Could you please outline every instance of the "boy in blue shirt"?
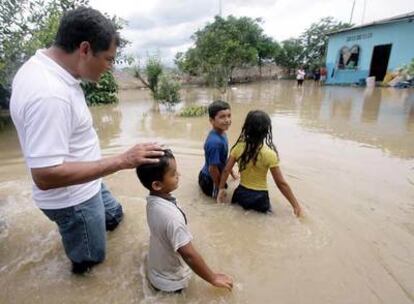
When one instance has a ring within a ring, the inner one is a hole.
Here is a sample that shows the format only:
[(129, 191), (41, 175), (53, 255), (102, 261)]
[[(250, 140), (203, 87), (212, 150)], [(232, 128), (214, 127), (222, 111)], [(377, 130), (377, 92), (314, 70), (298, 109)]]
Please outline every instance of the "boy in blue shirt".
[(226, 102), (218, 100), (220, 101), (215, 101), (208, 106), (209, 120), (212, 126), (212, 129), (206, 139), (204, 145), (205, 163), (199, 174), (199, 185), (205, 195), (215, 198), (217, 197), (218, 189), (220, 182), (221, 173), (225, 166), (228, 154), (228, 141), (225, 133), (229, 128), (231, 124), (231, 114), (230, 105)]

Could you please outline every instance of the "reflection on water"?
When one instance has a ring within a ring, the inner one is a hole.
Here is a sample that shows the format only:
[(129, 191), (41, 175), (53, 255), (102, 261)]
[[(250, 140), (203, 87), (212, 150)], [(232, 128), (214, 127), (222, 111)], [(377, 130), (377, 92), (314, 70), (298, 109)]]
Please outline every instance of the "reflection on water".
[[(265, 82), (247, 86), (240, 86), (229, 89), (224, 98), (232, 103), (233, 121), (241, 125), (245, 114), (249, 110), (258, 108), (275, 115), (286, 115), (296, 117), (303, 127), (361, 143), (378, 147), (397, 157), (410, 158), (414, 157), (414, 138), (413, 134), (414, 116), (414, 95), (411, 90), (370, 89), (343, 87), (325, 87), (309, 86), (299, 90), (288, 82), (281, 82), (274, 83)], [(146, 91), (131, 92), (127, 91), (122, 93), (125, 101), (131, 99), (128, 104), (120, 105), (118, 109), (113, 108), (110, 113), (113, 120), (107, 126), (112, 135), (104, 136), (105, 142), (109, 138), (116, 141), (120, 138), (134, 140), (131, 136), (138, 132), (139, 137), (152, 138), (170, 141), (174, 139), (197, 141), (202, 140), (209, 126), (205, 119), (189, 118), (181, 118), (161, 106), (161, 111), (153, 111), (153, 105), (151, 101), (143, 105), (138, 105), (134, 99), (150, 99)], [(203, 88), (189, 88), (183, 91), (183, 105), (194, 103), (205, 104), (214, 99), (217, 94), (214, 90)], [(127, 116), (122, 121), (121, 132), (118, 128), (120, 117), (114, 118), (111, 113), (121, 116)], [(236, 136), (239, 131), (232, 128), (230, 134)], [(95, 113), (95, 118), (100, 116)]]
[[(85, 278), (71, 276), (55, 225), (47, 220), (31, 201), (30, 181), (23, 162), (16, 134), (12, 126), (0, 135), (0, 303), (274, 303), (276, 299), (283, 303), (412, 303), (414, 299), (414, 267), (411, 260), (414, 255), (414, 163), (414, 90), (370, 89), (347, 87), (320, 87), (308, 81), (301, 90), (291, 81), (278, 81), (236, 86), (229, 89), (223, 98), (231, 102), (233, 123), (228, 133), (230, 145), (237, 138), (247, 112), (252, 109), (262, 109), (272, 116), (274, 140), (280, 153), (283, 172), (305, 210), (306, 218), (299, 221), (292, 216), (290, 207), (269, 179), (270, 196), (275, 214), (266, 216), (244, 211), (234, 206), (215, 204), (198, 190), (197, 174), (203, 163), (203, 142), (210, 128), (208, 118), (182, 118), (164, 106), (157, 107), (146, 90), (121, 91), (119, 104), (92, 107), (91, 111), (104, 156), (123, 151), (136, 142), (157, 141), (170, 145), (176, 155), (181, 178), (176, 194), (187, 214), (195, 245), (214, 269), (230, 273), (235, 279), (235, 290), (230, 294), (213, 288), (194, 276), (188, 290), (182, 295), (176, 296), (157, 294), (149, 287), (145, 277), (145, 254), (148, 249), (148, 231), (145, 220), (145, 191), (138, 183), (133, 171), (122, 171), (104, 179), (124, 207), (126, 216), (118, 230), (108, 235), (108, 253), (106, 261)], [(175, 110), (192, 103), (207, 104), (221, 94), (206, 88), (185, 88), (182, 92), (183, 101)], [(235, 188), (237, 182), (229, 181), (230, 190)]]
[(336, 136), (375, 146), (380, 148), (395, 156), (406, 158), (410, 158), (414, 157), (414, 136), (411, 127), (414, 122), (412, 114), (410, 115), (414, 106), (414, 100), (412, 92), (405, 90), (374, 89), (342, 88), (328, 87), (321, 107), (319, 119), (310, 123), (316, 127)]
[(115, 137), (118, 137), (121, 131), (122, 113), (116, 105), (106, 105), (104, 106), (98, 106), (93, 109), (92, 114), (94, 126), (100, 139), (101, 148), (105, 149), (110, 144), (110, 140)]

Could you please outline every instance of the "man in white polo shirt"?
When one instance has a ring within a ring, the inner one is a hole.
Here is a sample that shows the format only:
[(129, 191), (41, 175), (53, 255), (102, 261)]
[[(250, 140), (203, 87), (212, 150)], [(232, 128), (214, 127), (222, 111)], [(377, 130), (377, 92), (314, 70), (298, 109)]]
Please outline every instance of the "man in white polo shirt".
[(79, 8), (66, 13), (61, 20), (54, 45), (48, 49), (40, 50), (22, 66), (14, 78), (10, 106), (11, 116), (16, 127), (25, 159), (33, 180), (33, 198), (36, 204), (48, 218), (57, 223), (66, 254), (72, 262), (72, 272), (81, 274), (94, 265), (103, 261), (105, 257), (106, 230), (114, 230), (121, 220), (123, 215), (122, 208), (102, 182), (100, 178), (123, 169), (131, 169), (145, 163), (159, 162), (158, 157), (164, 154), (159, 145), (151, 143), (136, 145), (124, 153), (112, 157), (102, 158), (98, 138), (92, 124), (92, 117), (86, 104), (84, 94), (80, 86), (80, 79), (98, 81), (101, 75), (112, 66), (120, 40), (113, 23), (99, 12), (90, 8)]

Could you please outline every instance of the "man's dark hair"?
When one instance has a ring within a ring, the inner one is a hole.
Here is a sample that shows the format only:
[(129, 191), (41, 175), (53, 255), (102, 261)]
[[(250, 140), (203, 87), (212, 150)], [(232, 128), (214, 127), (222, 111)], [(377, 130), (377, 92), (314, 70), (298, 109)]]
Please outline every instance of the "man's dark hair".
[(215, 101), (208, 106), (208, 110), (209, 116), (210, 118), (214, 119), (218, 112), (224, 110), (230, 109), (230, 105), (226, 102), (220, 100), (216, 100), (218, 101)]
[(116, 30), (115, 25), (107, 18), (97, 10), (85, 7), (80, 7), (73, 10), (67, 11), (61, 19), (55, 40), (54, 45), (62, 49), (68, 53), (72, 53), (79, 48), (80, 44), (85, 41), (89, 42), (92, 50), (94, 54), (101, 51), (105, 51), (109, 49), (113, 40), (118, 47), (120, 43), (119, 33)]
[(159, 163), (149, 164), (145, 164), (138, 167), (136, 169), (137, 176), (144, 187), (151, 191), (152, 190), (152, 183), (155, 181), (163, 181), (163, 178), (168, 169), (169, 165), (169, 160), (174, 159), (174, 155), (170, 149), (163, 150), (164, 154), (160, 159)]

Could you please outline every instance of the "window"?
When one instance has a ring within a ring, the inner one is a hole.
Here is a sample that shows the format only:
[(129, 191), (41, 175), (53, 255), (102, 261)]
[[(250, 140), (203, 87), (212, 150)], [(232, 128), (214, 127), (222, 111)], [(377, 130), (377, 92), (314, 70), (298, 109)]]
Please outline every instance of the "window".
[(338, 67), (340, 69), (355, 69), (358, 67), (360, 48), (358, 45), (355, 45), (350, 48), (346, 46), (342, 47), (340, 50), (339, 56)]

